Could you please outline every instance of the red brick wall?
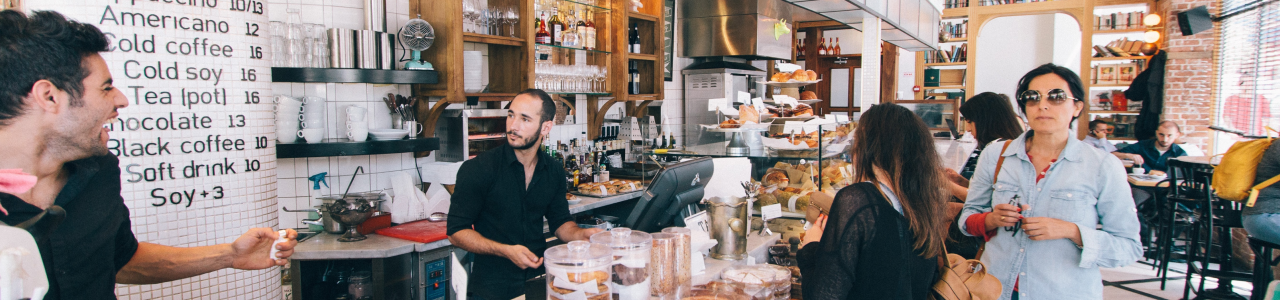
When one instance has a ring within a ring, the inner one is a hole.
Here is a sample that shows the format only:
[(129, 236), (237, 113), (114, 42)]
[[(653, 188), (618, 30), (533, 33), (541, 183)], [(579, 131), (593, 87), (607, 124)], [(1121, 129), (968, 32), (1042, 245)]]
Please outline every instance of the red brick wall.
[[(1162, 119), (1178, 122), (1185, 134), (1181, 141), (1198, 146), (1208, 152), (1211, 142), (1212, 130), (1208, 129), (1215, 116), (1214, 102), (1217, 66), (1212, 58), (1180, 58), (1167, 60), (1164, 107)], [(1199, 6), (1207, 6), (1211, 15), (1216, 15), (1219, 11), (1220, 0), (1158, 0), (1154, 11), (1163, 17), (1164, 30), (1160, 44), (1161, 48), (1169, 52), (1171, 58), (1181, 55), (1199, 55), (1205, 57), (1218, 50), (1218, 28), (1215, 22), (1215, 29), (1205, 31), (1189, 36), (1182, 36), (1177, 23), (1177, 13)]]

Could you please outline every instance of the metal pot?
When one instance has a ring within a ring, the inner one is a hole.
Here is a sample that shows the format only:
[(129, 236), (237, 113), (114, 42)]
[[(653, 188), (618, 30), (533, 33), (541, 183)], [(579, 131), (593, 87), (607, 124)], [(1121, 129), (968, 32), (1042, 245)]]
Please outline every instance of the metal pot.
[(714, 259), (731, 260), (738, 260), (746, 258), (747, 229), (749, 225), (748, 213), (749, 209), (745, 198), (735, 197), (713, 197), (702, 201), (706, 204), (710, 222), (710, 237), (719, 241), (711, 250), (710, 255)]
[(337, 240), (343, 242), (349, 242), (362, 241), (368, 237), (358, 232), (357, 227), (373, 215), (375, 211), (367, 200), (360, 199), (349, 200), (338, 200), (333, 203), (325, 205), (323, 210), (330, 216), (347, 227), (347, 232)]
[[(312, 230), (322, 230), (327, 233), (334, 234), (341, 234), (346, 231), (346, 227), (331, 216), (325, 208), (324, 210), (325, 205), (318, 205), (311, 209), (291, 210), (286, 207), (282, 208), (286, 212), (305, 212), (309, 213), (309, 219), (305, 219), (301, 221), (304, 224), (321, 227), (320, 229), (312, 228)], [(319, 216), (314, 216), (310, 214), (316, 214)]]

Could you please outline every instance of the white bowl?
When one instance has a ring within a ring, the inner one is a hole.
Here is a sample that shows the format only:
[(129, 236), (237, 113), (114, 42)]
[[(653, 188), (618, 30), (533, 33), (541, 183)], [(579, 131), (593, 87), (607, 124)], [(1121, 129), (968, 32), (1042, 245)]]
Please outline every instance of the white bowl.
[(403, 138), (409, 134), (408, 130), (400, 129), (369, 129), (369, 133), (374, 140), (398, 140)]

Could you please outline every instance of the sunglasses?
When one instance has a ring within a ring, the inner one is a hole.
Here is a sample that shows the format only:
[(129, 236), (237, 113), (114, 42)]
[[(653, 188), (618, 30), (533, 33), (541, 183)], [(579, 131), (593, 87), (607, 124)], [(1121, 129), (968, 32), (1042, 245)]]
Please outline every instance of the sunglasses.
[(1052, 89), (1043, 97), (1039, 91), (1035, 90), (1027, 90), (1018, 95), (1018, 100), (1024, 103), (1028, 106), (1033, 106), (1038, 105), (1042, 98), (1046, 98), (1054, 105), (1060, 105), (1068, 99), (1075, 101), (1078, 101), (1079, 99), (1067, 96), (1067, 92), (1061, 89)]
[[(1022, 220), (1018, 220), (1014, 226), (1010, 227), (1005, 227), (1004, 230), (1012, 232), (1011, 236), (1015, 236), (1020, 229)], [(1021, 208), (1021, 206), (1018, 195), (1014, 195), (1007, 204), (1009, 204), (1019, 208)]]

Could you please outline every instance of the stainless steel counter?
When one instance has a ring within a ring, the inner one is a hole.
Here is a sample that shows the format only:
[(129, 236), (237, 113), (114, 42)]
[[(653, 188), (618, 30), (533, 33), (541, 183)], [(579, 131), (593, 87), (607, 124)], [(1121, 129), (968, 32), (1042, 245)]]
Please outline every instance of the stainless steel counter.
[(578, 197), (583, 200), (577, 204), (570, 205), (569, 208), (571, 214), (576, 214), (585, 211), (609, 205), (615, 204), (620, 202), (639, 198), (643, 195), (643, 191), (636, 191), (602, 198), (583, 196), (579, 195)]
[(430, 243), (422, 243), (374, 234), (369, 234), (367, 240), (356, 242), (337, 242), (340, 235), (323, 233), (298, 243), (291, 259), (298, 260), (362, 259), (383, 258), (391, 257), (412, 252), (424, 252), (445, 247), (451, 246), (450, 242), (446, 239)]

